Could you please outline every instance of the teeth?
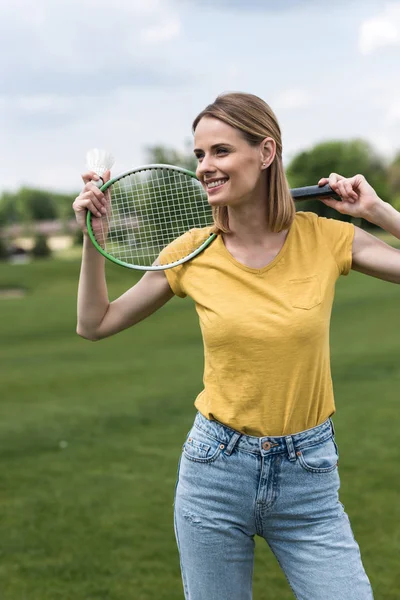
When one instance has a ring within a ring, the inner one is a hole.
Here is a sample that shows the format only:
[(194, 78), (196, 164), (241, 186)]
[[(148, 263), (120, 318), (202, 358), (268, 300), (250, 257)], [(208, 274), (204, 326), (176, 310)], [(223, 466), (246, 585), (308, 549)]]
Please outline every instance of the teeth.
[(207, 187), (210, 188), (216, 187), (225, 183), (226, 179), (222, 179), (220, 180), (215, 181), (208, 183), (207, 182)]

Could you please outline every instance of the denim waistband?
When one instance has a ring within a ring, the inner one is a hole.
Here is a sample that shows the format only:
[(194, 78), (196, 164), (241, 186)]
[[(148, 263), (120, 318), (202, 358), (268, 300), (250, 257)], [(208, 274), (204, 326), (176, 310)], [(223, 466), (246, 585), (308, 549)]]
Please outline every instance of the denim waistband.
[(321, 424), (310, 429), (293, 434), (284, 436), (272, 436), (256, 437), (243, 434), (215, 420), (211, 421), (198, 412), (193, 425), (226, 446), (225, 453), (229, 455), (233, 450), (235, 446), (247, 452), (264, 455), (286, 452), (291, 460), (296, 459), (296, 452), (303, 448), (318, 444), (332, 437), (335, 433), (333, 424), (330, 418)]

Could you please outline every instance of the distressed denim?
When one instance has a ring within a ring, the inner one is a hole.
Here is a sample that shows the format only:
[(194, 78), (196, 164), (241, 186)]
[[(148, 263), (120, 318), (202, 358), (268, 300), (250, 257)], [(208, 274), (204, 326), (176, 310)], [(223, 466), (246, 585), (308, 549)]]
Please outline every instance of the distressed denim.
[[(208, 421), (199, 412), (184, 444), (179, 464), (174, 506), (175, 533), (179, 551), (185, 600), (251, 600), (255, 541), (253, 536), (258, 535), (266, 540), (284, 573), (297, 600), (371, 600), (373, 595), (347, 515), (339, 499), (338, 453), (331, 419), (316, 427), (293, 435), (261, 438), (244, 435), (216, 421)], [(268, 574), (265, 579), (268, 586)]]

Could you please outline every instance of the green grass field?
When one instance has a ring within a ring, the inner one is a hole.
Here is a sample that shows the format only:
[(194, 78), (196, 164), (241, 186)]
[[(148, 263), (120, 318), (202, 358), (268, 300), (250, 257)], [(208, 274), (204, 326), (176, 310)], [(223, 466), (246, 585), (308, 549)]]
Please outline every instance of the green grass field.
[[(192, 403), (201, 386), (203, 357), (197, 320), (191, 301), (174, 299), (150, 319), (114, 338), (93, 344), (75, 335), (75, 310), (79, 262), (48, 261), (28, 265), (0, 265), (0, 288), (22, 286), (27, 289), (24, 298), (0, 298), (1, 317), (0, 488), (0, 600), (183, 600), (183, 595), (173, 529), (173, 496), (178, 459), (184, 438), (196, 414)], [(332, 330), (332, 359), (337, 409), (334, 420), (340, 453), (341, 498), (350, 517), (377, 600), (400, 599), (400, 504), (399, 499), (400, 359), (399, 309), (400, 287), (352, 273), (338, 283)], [(292, 593), (264, 540), (257, 540), (254, 586), (254, 600), (291, 599)], [(114, 266), (108, 268), (110, 293), (113, 298), (135, 282), (136, 274)]]

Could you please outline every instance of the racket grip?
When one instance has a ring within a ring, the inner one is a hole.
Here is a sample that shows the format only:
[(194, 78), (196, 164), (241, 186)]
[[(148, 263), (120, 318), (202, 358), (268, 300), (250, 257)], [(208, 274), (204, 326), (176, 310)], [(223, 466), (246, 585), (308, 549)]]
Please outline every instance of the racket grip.
[(321, 187), (317, 185), (295, 188), (291, 189), (291, 194), (294, 201), (300, 201), (305, 200), (316, 199), (320, 197), (331, 197), (337, 200), (341, 200), (340, 196), (334, 192), (330, 186), (327, 184)]

